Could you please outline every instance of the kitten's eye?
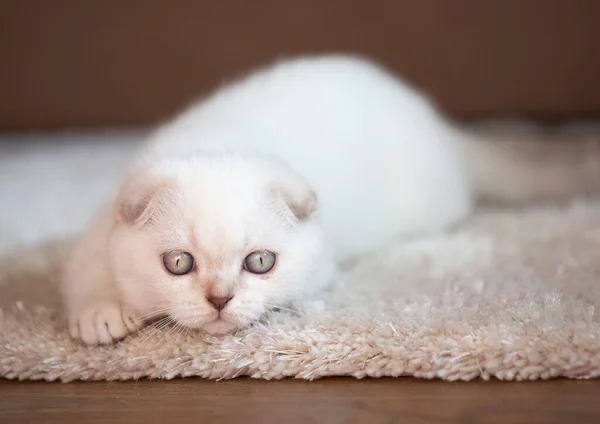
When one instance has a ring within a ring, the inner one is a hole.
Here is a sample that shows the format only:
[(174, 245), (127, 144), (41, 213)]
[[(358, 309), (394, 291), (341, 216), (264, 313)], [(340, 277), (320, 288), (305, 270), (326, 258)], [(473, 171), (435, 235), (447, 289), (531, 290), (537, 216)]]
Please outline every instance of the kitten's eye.
[(263, 250), (250, 253), (244, 260), (244, 268), (248, 271), (255, 274), (263, 274), (269, 271), (274, 267), (276, 259), (276, 255), (272, 252)]
[(195, 263), (193, 256), (189, 253), (184, 251), (173, 251), (163, 254), (163, 263), (168, 272), (174, 275), (183, 275), (187, 274), (193, 270)]

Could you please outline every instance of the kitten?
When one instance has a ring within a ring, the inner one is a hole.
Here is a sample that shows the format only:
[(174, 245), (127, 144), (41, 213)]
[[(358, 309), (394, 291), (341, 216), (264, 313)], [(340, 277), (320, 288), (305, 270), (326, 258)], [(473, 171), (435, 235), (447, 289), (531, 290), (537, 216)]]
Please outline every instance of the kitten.
[(469, 215), (477, 198), (512, 201), (553, 198), (579, 190), (597, 188), (600, 162), (597, 155), (575, 153), (580, 165), (574, 169), (557, 154), (537, 163), (494, 144), (460, 132), (440, 117), (428, 100), (379, 66), (361, 58), (342, 56), (318, 56), (280, 62), (226, 86), (160, 128), (153, 134), (131, 167), (118, 195), (89, 229), (65, 263), (62, 285), (72, 335), (88, 344), (109, 343), (141, 328), (147, 319), (167, 315), (181, 325), (217, 334), (239, 329), (259, 319), (268, 309), (310, 296), (327, 286), (335, 278), (338, 261), (376, 249), (397, 238), (441, 231)]

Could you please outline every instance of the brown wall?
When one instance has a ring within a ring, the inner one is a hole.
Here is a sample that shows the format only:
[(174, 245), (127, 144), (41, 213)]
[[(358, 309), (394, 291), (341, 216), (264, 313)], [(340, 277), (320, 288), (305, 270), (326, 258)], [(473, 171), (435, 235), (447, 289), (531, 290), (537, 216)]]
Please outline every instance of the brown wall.
[(0, 0), (0, 129), (53, 128), (67, 126), (127, 125), (144, 124), (166, 116), (195, 96), (215, 86), (220, 80), (280, 56), (306, 52), (345, 51), (365, 53), (383, 62), (435, 97), (447, 112), (460, 117), (525, 114), (543, 118), (566, 117), (577, 115), (600, 116), (600, 0), (295, 0)]

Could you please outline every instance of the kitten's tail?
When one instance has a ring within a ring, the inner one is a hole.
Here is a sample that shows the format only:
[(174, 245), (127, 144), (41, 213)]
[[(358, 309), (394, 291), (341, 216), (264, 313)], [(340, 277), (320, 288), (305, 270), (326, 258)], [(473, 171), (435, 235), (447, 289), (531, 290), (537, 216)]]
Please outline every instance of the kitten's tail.
[(600, 192), (600, 137), (568, 136), (557, 137), (527, 136), (481, 137), (463, 134), (462, 138), (466, 153), (467, 166), (477, 199), (484, 202), (516, 204), (527, 202), (547, 202), (560, 201), (578, 195)]

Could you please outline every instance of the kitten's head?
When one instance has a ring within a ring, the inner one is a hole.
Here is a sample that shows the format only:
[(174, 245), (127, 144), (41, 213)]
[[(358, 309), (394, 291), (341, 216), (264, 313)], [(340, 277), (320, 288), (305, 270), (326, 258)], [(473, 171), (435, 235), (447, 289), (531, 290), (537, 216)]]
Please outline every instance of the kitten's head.
[(311, 290), (311, 283), (307, 280), (323, 251), (323, 235), (316, 216), (316, 198), (303, 179), (278, 162), (227, 155), (212, 156), (204, 155), (188, 158), (165, 158), (132, 172), (123, 187), (115, 205), (115, 225), (109, 239), (112, 267), (119, 286), (127, 302), (141, 314), (168, 315), (178, 323), (187, 327), (200, 328), (212, 333), (223, 333), (244, 326), (261, 317), (266, 310), (279, 306)]

